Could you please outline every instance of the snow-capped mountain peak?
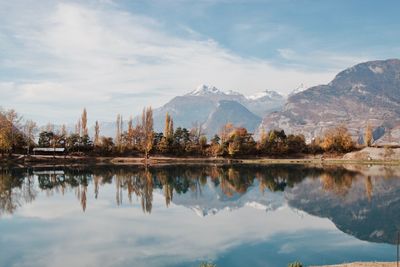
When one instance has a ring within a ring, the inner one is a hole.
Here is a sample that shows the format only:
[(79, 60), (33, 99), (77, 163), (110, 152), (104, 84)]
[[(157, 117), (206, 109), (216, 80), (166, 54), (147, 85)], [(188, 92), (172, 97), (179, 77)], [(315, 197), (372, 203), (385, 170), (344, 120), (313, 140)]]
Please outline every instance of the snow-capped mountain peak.
[(308, 87), (302, 83), (303, 84), (301, 84), (296, 88), (292, 91), (290, 92), (288, 96), (291, 96), (306, 90)]
[(247, 99), (251, 100), (255, 100), (267, 97), (268, 98), (272, 99), (277, 98), (281, 98), (282, 96), (278, 93), (275, 91), (269, 90), (265, 90), (265, 91), (258, 93), (254, 95), (248, 96)]
[(192, 91), (187, 95), (198, 96), (211, 95), (215, 94), (219, 95), (223, 95), (226, 94), (214, 86), (211, 86), (203, 84), (199, 86), (194, 90)]
[(226, 93), (227, 95), (238, 96), (242, 96), (242, 94), (238, 92), (232, 90), (228, 90)]

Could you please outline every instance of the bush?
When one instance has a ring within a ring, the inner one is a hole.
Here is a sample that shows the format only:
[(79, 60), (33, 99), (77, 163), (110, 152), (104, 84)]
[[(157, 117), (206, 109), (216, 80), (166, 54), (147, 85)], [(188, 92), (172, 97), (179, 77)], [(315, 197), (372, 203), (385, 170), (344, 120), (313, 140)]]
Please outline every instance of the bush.
[(199, 267), (217, 267), (217, 265), (213, 263), (208, 262), (210, 263), (204, 262), (202, 263), (201, 263)]
[(303, 267), (302, 263), (296, 261), (296, 262), (291, 263), (287, 266), (290, 267)]

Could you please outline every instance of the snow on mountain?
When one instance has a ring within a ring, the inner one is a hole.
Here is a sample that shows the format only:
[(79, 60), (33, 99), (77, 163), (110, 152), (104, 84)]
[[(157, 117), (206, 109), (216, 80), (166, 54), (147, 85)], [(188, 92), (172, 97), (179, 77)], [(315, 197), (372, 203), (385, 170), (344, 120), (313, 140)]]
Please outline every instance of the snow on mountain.
[(239, 96), (243, 95), (238, 92), (231, 90), (229, 90), (227, 91), (226, 92), (227, 95), (231, 95), (236, 96), (234, 95)]
[[(225, 114), (231, 114), (230, 118), (216, 120), (212, 129), (208, 129), (207, 135), (211, 136), (217, 133), (223, 125), (217, 122), (226, 123), (226, 119), (232, 122), (232, 118), (236, 118), (235, 122), (238, 125), (252, 125), (249, 130), (253, 131), (256, 126), (253, 125), (255, 120), (257, 120), (257, 127), (259, 118), (263, 118), (268, 114), (275, 111), (279, 111), (283, 108), (286, 99), (277, 92), (267, 90), (253, 97), (247, 97), (240, 93), (232, 90), (226, 91), (221, 90), (214, 86), (202, 84), (192, 91), (186, 94), (180, 96), (176, 96), (164, 105), (153, 110), (154, 128), (157, 132), (162, 132), (164, 126), (165, 114), (168, 112), (173, 118), (175, 127), (183, 127), (189, 129), (196, 125), (205, 125), (210, 116), (223, 107)], [(115, 122), (101, 122), (101, 133), (113, 136), (115, 133)], [(231, 105), (221, 105), (221, 101), (230, 101)]]
[(245, 194), (240, 194), (236, 193), (232, 196), (228, 197), (222, 192), (221, 187), (214, 185), (209, 179), (207, 183), (202, 189), (200, 194), (195, 192), (183, 194), (178, 194), (174, 195), (173, 202), (175, 205), (179, 205), (187, 207), (194, 211), (198, 216), (202, 217), (214, 215), (223, 210), (230, 211), (245, 207), (249, 207), (268, 212), (269, 211), (277, 209), (286, 203), (283, 192), (277, 193), (261, 192), (257, 183), (250, 187)]
[(211, 86), (203, 84), (199, 86), (194, 90), (187, 94), (187, 95), (192, 96), (200, 96), (217, 95), (224, 95), (226, 94), (214, 86)]
[(308, 89), (308, 86), (307, 86), (302, 83), (303, 84), (301, 84), (296, 88), (289, 93), (288, 95), (289, 97), (296, 94), (304, 91)]
[(203, 84), (199, 86), (194, 90), (185, 95), (188, 96), (209, 96), (213, 95), (224, 96), (230, 96), (242, 98), (249, 100), (249, 101), (262, 99), (263, 98), (275, 99), (279, 99), (283, 97), (282, 95), (275, 91), (271, 90), (266, 90), (253, 95), (247, 96), (244, 95), (236, 91), (231, 90), (225, 91), (219, 89), (214, 86)]
[(270, 90), (266, 90), (262, 92), (260, 92), (254, 95), (249, 96), (245, 97), (250, 100), (256, 100), (260, 99), (265, 98), (273, 99), (282, 98), (282, 95), (281, 95), (275, 91)]

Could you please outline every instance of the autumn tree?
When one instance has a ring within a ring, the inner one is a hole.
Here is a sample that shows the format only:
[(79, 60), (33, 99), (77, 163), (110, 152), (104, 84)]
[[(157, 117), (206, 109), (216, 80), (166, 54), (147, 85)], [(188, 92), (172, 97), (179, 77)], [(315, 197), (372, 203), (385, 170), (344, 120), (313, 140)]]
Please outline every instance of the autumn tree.
[(114, 143), (112, 138), (110, 137), (106, 137), (102, 136), (100, 139), (99, 144), (98, 150), (99, 149), (101, 153), (107, 155), (112, 153), (114, 148)]
[(95, 146), (98, 146), (100, 143), (100, 126), (97, 120), (96, 119), (94, 130), (94, 137), (93, 142)]
[(224, 143), (228, 138), (230, 134), (234, 129), (235, 128), (233, 124), (232, 123), (228, 123), (226, 124), (222, 127), (220, 131), (220, 136), (219, 134), (222, 143)]
[(26, 144), (26, 140), (22, 132), (20, 123), (22, 118), (15, 110), (11, 109), (6, 111), (0, 110), (0, 149), (3, 155), (6, 152), (11, 153), (17, 149), (22, 149)]
[(11, 132), (11, 127), (6, 117), (3, 113), (0, 113), (0, 150), (3, 155), (5, 154), (3, 153), (10, 151), (12, 147)]
[(286, 133), (282, 130), (278, 130), (274, 129), (275, 130), (271, 130), (267, 133), (263, 132), (261, 136), (261, 138), (258, 145), (259, 150), (262, 154), (275, 155), (279, 155), (286, 154), (288, 151), (288, 142)]
[(85, 107), (84, 109), (81, 116), (81, 124), (82, 136), (86, 136), (88, 135), (87, 120), (87, 112)]
[[(173, 120), (171, 116), (167, 112), (166, 114), (164, 128), (163, 135), (160, 140), (158, 144), (158, 150), (163, 153), (169, 153), (172, 151), (172, 147), (174, 142), (174, 137)], [(178, 127), (177, 132), (179, 128), (179, 132), (182, 129)]]
[(174, 134), (173, 121), (172, 117), (167, 112), (166, 115), (165, 122), (164, 133), (164, 137), (167, 138), (172, 138), (173, 134)]
[(370, 124), (368, 123), (365, 130), (364, 140), (364, 144), (368, 147), (370, 147), (373, 141), (373, 137), (372, 128)]
[(238, 128), (234, 128), (234, 130), (229, 133), (228, 137), (225, 142), (226, 143), (225, 145), (227, 149), (228, 154), (233, 157), (233, 156), (240, 155), (248, 155), (254, 153), (256, 144), (253, 138), (251, 133), (248, 132), (246, 128), (242, 127), (236, 127)]
[(335, 128), (330, 129), (325, 132), (321, 146), (324, 151), (339, 152), (343, 153), (344, 152), (348, 152), (352, 150), (354, 146), (351, 136), (346, 127), (342, 125)]
[(17, 136), (19, 135), (20, 123), (22, 119), (22, 117), (13, 109), (11, 109), (5, 113), (11, 132), (11, 139), (12, 145), (14, 148), (17, 144)]
[(131, 115), (128, 121), (128, 127), (127, 131), (124, 135), (125, 139), (124, 137), (125, 146), (129, 149), (133, 149), (134, 137), (135, 131), (133, 124), (133, 119)]
[(117, 115), (116, 124), (116, 129), (115, 144), (118, 150), (121, 152), (122, 146), (122, 138), (123, 124), (123, 120), (121, 115), (119, 114)]
[(268, 135), (263, 127), (260, 134), (259, 147), (259, 149), (261, 149), (265, 148), (268, 142)]
[(143, 109), (142, 116), (142, 125), (143, 137), (141, 146), (145, 154), (145, 155), (146, 160), (149, 156), (149, 153), (151, 150), (153, 146), (153, 139), (154, 135), (153, 128), (153, 112), (151, 107), (150, 107)]
[(287, 137), (286, 141), (287, 145), (287, 152), (292, 154), (297, 153), (302, 153), (306, 151), (307, 147), (304, 135), (299, 135), (289, 134)]
[(200, 138), (199, 143), (201, 150), (204, 151), (206, 149), (207, 145), (207, 137), (204, 135), (203, 134)]

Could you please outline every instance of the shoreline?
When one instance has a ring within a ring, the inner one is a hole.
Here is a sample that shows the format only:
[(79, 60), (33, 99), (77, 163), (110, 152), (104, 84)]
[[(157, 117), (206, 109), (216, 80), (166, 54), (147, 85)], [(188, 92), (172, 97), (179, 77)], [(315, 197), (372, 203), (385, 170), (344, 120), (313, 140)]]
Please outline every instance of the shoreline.
[(148, 165), (181, 164), (257, 164), (264, 165), (287, 164), (314, 165), (335, 165), (346, 164), (369, 165), (390, 165), (395, 166), (400, 165), (400, 159), (378, 159), (374, 160), (356, 159), (349, 159), (330, 157), (325, 158), (317, 157), (280, 158), (270, 158), (266, 157), (254, 158), (238, 158), (206, 157), (181, 157), (153, 156), (146, 160), (142, 157), (108, 157), (86, 156), (57, 156), (37, 155), (31, 156), (19, 155), (15, 155), (14, 158), (1, 158), (1, 164), (17, 164), (24, 165), (47, 164), (72, 164), (76, 163), (89, 164), (101, 164), (124, 165)]
[(396, 267), (398, 263), (394, 262), (355, 262), (353, 263), (348, 263), (333, 265), (312, 266), (308, 266), (311, 267)]

